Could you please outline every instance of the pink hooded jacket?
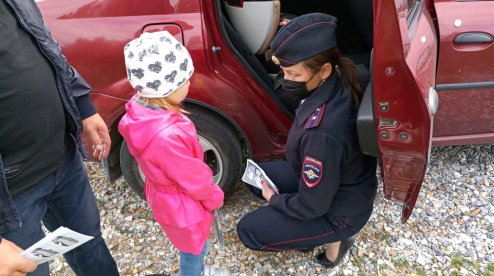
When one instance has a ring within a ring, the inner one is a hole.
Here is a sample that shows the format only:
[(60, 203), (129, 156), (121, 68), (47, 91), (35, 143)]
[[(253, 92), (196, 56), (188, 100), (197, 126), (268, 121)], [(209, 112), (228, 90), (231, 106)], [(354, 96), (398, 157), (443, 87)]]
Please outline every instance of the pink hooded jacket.
[(185, 115), (166, 110), (154, 110), (143, 106), (136, 102), (135, 97), (126, 104), (127, 113), (122, 119), (119, 125), (119, 131), (126, 140), (130, 152), (136, 159), (146, 177), (145, 186), (145, 193), (149, 204), (154, 214), (155, 220), (159, 222), (170, 240), (180, 251), (197, 255), (201, 252), (209, 235), (212, 222), (211, 211), (220, 207), (224, 198), (223, 192), (212, 180), (212, 171), (203, 161), (203, 151), (197, 137), (195, 126)]

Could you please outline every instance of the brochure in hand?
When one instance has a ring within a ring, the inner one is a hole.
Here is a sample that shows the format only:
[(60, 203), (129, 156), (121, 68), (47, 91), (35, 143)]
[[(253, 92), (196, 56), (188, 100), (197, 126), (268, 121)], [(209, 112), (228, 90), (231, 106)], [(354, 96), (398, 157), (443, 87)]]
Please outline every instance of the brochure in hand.
[(278, 195), (280, 193), (279, 192), (277, 188), (267, 176), (263, 170), (254, 162), (252, 160), (248, 159), (246, 169), (242, 178), (242, 181), (253, 186), (262, 190), (264, 190), (263, 185), (262, 187), (261, 181), (262, 181), (272, 188)]
[(52, 260), (74, 249), (88, 241), (94, 238), (93, 237), (84, 235), (81, 234), (64, 227), (60, 227), (55, 231), (49, 234), (44, 238), (20, 254), (23, 257), (29, 259), (33, 261), (38, 265)]
[(218, 242), (220, 245), (223, 250), (225, 247), (222, 229), (221, 227), (221, 223), (219, 217), (219, 210), (217, 209), (212, 211), (213, 219), (213, 227), (215, 231)]

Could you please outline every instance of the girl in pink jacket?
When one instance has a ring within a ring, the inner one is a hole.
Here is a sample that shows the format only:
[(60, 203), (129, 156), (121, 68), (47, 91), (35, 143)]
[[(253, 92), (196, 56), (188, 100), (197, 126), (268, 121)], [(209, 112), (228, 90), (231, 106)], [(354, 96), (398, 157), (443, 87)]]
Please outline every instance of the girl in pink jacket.
[(127, 114), (123, 117), (119, 125), (119, 130), (127, 142), (130, 152), (136, 159), (146, 177), (145, 184), (145, 195), (154, 214), (155, 220), (159, 222), (168, 237), (180, 252), (180, 276), (217, 275), (229, 275), (229, 271), (202, 265), (208, 250), (207, 239), (209, 235), (212, 222), (211, 211), (221, 206), (224, 198), (223, 192), (212, 180), (212, 171), (203, 161), (203, 151), (199, 142), (194, 124), (185, 115), (179, 104), (187, 97), (190, 78), (194, 70), (193, 64), (189, 53), (175, 38), (166, 32), (145, 33), (125, 46), (126, 66), (130, 83), (137, 90), (137, 94), (126, 105)]

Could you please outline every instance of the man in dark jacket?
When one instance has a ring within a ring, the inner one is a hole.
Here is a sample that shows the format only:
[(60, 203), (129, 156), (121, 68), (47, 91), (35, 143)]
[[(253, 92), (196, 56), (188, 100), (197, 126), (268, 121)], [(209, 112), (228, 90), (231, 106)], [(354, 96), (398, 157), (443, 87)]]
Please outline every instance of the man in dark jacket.
[[(64, 255), (72, 270), (78, 275), (119, 275), (116, 264), (101, 236), (99, 212), (81, 156), (88, 157), (81, 139), (83, 129), (90, 137), (94, 146), (90, 151), (101, 160), (108, 155), (111, 143), (107, 127), (89, 98), (90, 87), (64, 57), (58, 44), (52, 37), (34, 0), (0, 0), (0, 87), (0, 275), (24, 275), (36, 267), (33, 263), (19, 258), (18, 252), (26, 249), (44, 237), (40, 221), (52, 232), (62, 226), (95, 238)], [(49, 276), (49, 267), (47, 263), (39, 266), (32, 275)]]

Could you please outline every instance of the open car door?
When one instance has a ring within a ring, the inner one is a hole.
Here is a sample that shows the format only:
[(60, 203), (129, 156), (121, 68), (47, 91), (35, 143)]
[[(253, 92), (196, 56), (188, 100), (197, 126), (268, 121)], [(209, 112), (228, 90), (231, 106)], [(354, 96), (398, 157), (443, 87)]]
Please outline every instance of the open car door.
[(374, 0), (374, 42), (373, 73), (374, 89), (373, 93), (374, 105), (374, 118), (377, 129), (378, 142), (385, 196), (388, 200), (403, 203), (401, 222), (405, 223), (411, 215), (421, 188), (430, 157), (433, 124), (433, 120), (438, 104), (438, 98), (435, 89), (435, 82), (437, 51), (437, 37), (433, 22), (423, 0)]

